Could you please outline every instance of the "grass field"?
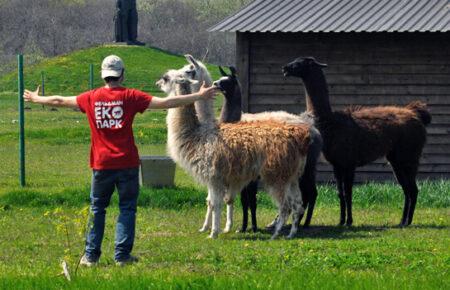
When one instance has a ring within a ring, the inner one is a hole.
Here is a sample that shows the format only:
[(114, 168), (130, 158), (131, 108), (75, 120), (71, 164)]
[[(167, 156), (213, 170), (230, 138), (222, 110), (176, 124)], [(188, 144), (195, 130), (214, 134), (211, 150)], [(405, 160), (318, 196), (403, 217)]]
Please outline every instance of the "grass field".
[[(206, 191), (182, 171), (177, 168), (175, 189), (142, 189), (139, 203), (135, 252), (142, 260), (135, 265), (123, 268), (116, 267), (113, 262), (114, 221), (118, 214), (116, 198), (107, 213), (107, 225), (102, 258), (98, 267), (91, 269), (79, 268), (75, 276), (74, 266), (83, 248), (83, 230), (86, 219), (84, 210), (88, 204), (90, 171), (88, 167), (89, 139), (88, 125), (83, 114), (72, 110), (61, 109), (54, 111), (31, 104), (26, 115), (27, 188), (18, 187), (17, 103), (15, 92), (2, 92), (0, 96), (0, 270), (0, 289), (281, 289), (450, 289), (450, 181), (421, 181), (419, 198), (413, 226), (406, 228), (394, 227), (400, 220), (403, 201), (401, 189), (395, 184), (368, 184), (356, 186), (354, 194), (354, 226), (350, 228), (336, 226), (339, 214), (338, 202), (333, 185), (320, 185), (318, 204), (310, 229), (301, 229), (297, 239), (269, 241), (269, 232), (221, 234), (218, 240), (207, 240), (206, 235), (197, 232), (204, 216)], [(149, 78), (149, 87), (142, 87), (153, 93), (154, 79), (167, 68), (181, 66), (184, 62), (182, 58), (151, 50), (128, 51), (124, 48), (93, 48), (86, 52), (47, 61), (25, 72), (37, 80), (41, 70), (52, 72), (60, 80), (67, 79), (67, 87), (49, 86), (49, 91), (67, 94), (81, 92), (85, 87), (77, 87), (77, 78), (82, 74), (86, 63), (100, 61), (104, 54), (112, 52), (125, 57), (130, 53), (129, 64), (135, 56), (134, 66), (142, 66), (144, 62), (136, 60), (138, 55), (155, 58), (150, 61), (157, 72)], [(134, 128), (137, 143), (141, 154), (164, 155), (166, 134), (164, 110), (137, 116)], [(277, 212), (267, 194), (261, 193), (258, 198), (258, 220), (260, 227), (268, 223)], [(68, 261), (73, 280), (69, 282), (62, 276), (60, 263), (63, 258)], [(240, 224), (242, 215), (237, 201), (235, 230)], [(13, 75), (0, 78), (1, 88), (14, 79)], [(74, 68), (74, 75), (65, 75), (59, 67)], [(67, 61), (75, 58), (83, 59), (80, 65)], [(139, 84), (131, 76), (128, 85)]]

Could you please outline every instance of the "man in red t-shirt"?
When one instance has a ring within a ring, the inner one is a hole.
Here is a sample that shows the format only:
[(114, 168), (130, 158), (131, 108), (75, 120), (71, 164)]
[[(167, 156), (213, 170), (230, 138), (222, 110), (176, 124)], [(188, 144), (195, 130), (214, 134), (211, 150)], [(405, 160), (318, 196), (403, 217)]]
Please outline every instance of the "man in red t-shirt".
[(126, 88), (121, 85), (124, 79), (124, 63), (118, 56), (110, 55), (103, 60), (101, 75), (105, 82), (105, 86), (74, 96), (67, 97), (57, 96), (42, 97), (38, 95), (39, 87), (35, 92), (25, 90), (24, 97), (25, 101), (54, 106), (78, 108), (87, 115), (91, 133), (90, 165), (93, 171), (91, 190), (90, 196), (91, 200), (92, 226), (86, 240), (85, 254), (81, 260), (81, 264), (91, 266), (97, 263), (101, 254), (101, 246), (105, 224), (105, 213), (114, 189), (117, 188), (119, 196), (119, 206), (120, 212), (116, 226), (115, 249), (115, 260), (118, 265), (136, 262), (137, 258), (130, 254), (134, 243), (137, 200), (139, 192), (138, 172), (139, 162), (138, 150), (135, 144), (132, 129), (132, 123), (137, 112), (142, 113), (147, 109), (162, 109), (176, 107), (189, 104), (201, 99), (214, 98), (218, 88), (202, 86), (199, 92), (193, 94), (163, 98), (153, 97), (139, 90)]

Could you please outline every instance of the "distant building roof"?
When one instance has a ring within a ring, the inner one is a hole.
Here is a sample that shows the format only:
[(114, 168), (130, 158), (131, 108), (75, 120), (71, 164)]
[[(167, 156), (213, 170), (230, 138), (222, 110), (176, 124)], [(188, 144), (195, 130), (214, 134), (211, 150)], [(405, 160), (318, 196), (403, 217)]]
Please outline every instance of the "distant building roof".
[(209, 29), (209, 31), (246, 32), (446, 32), (450, 31), (450, 0), (445, 0), (255, 0), (240, 10)]

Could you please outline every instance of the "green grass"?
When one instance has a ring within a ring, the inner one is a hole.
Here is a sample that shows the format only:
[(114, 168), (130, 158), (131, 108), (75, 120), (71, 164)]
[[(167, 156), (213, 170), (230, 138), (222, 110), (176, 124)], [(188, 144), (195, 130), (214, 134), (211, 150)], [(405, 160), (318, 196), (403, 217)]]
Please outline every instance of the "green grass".
[[(70, 283), (60, 276), (60, 260), (65, 254), (65, 235), (55, 233), (55, 228), (50, 217), (46, 215), (47, 208), (12, 208), (1, 213), (2, 240), (0, 250), (0, 289), (29, 289), (33, 288), (52, 289), (78, 289), (97, 288), (101, 289), (138, 288), (178, 288), (300, 289), (444, 289), (449, 287), (449, 231), (448, 210), (419, 208), (416, 214), (416, 224), (406, 230), (390, 226), (398, 221), (399, 210), (382, 206), (370, 209), (356, 209), (357, 224), (351, 229), (334, 226), (338, 212), (337, 207), (318, 207), (313, 226), (310, 230), (301, 230), (298, 239), (269, 241), (270, 234), (265, 232), (241, 234), (222, 234), (218, 240), (211, 241), (205, 238), (206, 234), (196, 233), (197, 228), (201, 225), (204, 208), (193, 208), (177, 210), (140, 207), (138, 215), (136, 243), (134, 253), (141, 258), (141, 263), (122, 269), (115, 267), (112, 260), (113, 250), (114, 221), (118, 214), (115, 207), (109, 210), (102, 257), (98, 269), (80, 269), (77, 276)], [(269, 222), (274, 215), (274, 211), (263, 207), (258, 214), (260, 225)], [(83, 246), (82, 240), (73, 240), (72, 259), (76, 259)], [(75, 209), (65, 208), (65, 213), (69, 216), (75, 215)], [(236, 214), (238, 224), (241, 214)]]
[[(297, 239), (269, 241), (270, 233), (223, 234), (215, 241), (205, 239), (206, 235), (197, 232), (204, 218), (206, 190), (178, 168), (176, 173), (175, 188), (158, 189), (142, 188), (139, 203), (135, 252), (142, 261), (130, 267), (116, 268), (112, 260), (113, 250), (114, 222), (118, 215), (116, 195), (108, 211), (105, 241), (100, 266), (93, 269), (81, 269), (70, 283), (61, 276), (60, 260), (65, 257), (75, 261), (83, 248), (79, 222), (84, 223), (78, 212), (89, 204), (90, 170), (88, 166), (89, 140), (88, 124), (83, 114), (66, 108), (54, 111), (31, 104), (26, 112), (26, 145), (27, 187), (21, 188), (18, 184), (17, 95), (11, 92), (3, 92), (0, 97), (0, 289), (232, 289), (448, 289), (450, 285), (448, 269), (450, 265), (450, 181), (421, 181), (419, 198), (413, 226), (403, 229), (394, 227), (400, 220), (403, 203), (403, 195), (398, 185), (390, 183), (357, 185), (354, 190), (354, 228), (337, 227), (339, 212), (337, 195), (333, 185), (320, 184), (318, 202), (311, 229), (301, 229)], [(129, 85), (136, 86), (149, 74), (147, 91), (153, 93), (152, 83), (167, 68), (178, 67), (185, 63), (183, 58), (147, 48), (100, 47), (45, 61), (26, 71), (27, 85), (33, 87), (38, 80), (42, 68), (57, 82), (47, 84), (49, 92), (71, 94), (83, 91), (88, 83), (80, 84), (87, 71), (87, 64), (93, 62), (98, 65), (104, 55), (115, 53), (124, 58), (130, 72)], [(142, 155), (165, 155), (166, 127), (164, 110), (145, 113), (136, 117), (134, 128), (138, 148)], [(269, 222), (277, 214), (272, 201), (264, 192), (258, 195), (258, 221), (260, 226)], [(66, 246), (66, 235), (62, 234), (54, 214), (58, 208), (68, 220), (71, 247)], [(14, 75), (0, 77), (0, 86), (12, 91)], [(240, 225), (242, 214), (237, 200), (235, 229)], [(68, 74), (69, 68), (77, 73), (72, 77)], [(136, 73), (135, 77), (130, 73), (133, 68)]]

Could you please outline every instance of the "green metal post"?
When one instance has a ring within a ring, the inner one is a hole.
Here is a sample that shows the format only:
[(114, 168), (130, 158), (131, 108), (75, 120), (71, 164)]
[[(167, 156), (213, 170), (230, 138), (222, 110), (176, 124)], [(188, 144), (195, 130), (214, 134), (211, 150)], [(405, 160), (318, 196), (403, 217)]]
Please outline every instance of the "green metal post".
[(94, 79), (93, 64), (90, 64), (89, 79), (89, 88), (90, 90), (94, 89)]
[(23, 188), (25, 185), (25, 150), (24, 127), (24, 101), (23, 96), (24, 90), (23, 67), (23, 55), (18, 55), (18, 90), (19, 112), (19, 155), (20, 167), (19, 165), (20, 172), (19, 172), (20, 184)]

